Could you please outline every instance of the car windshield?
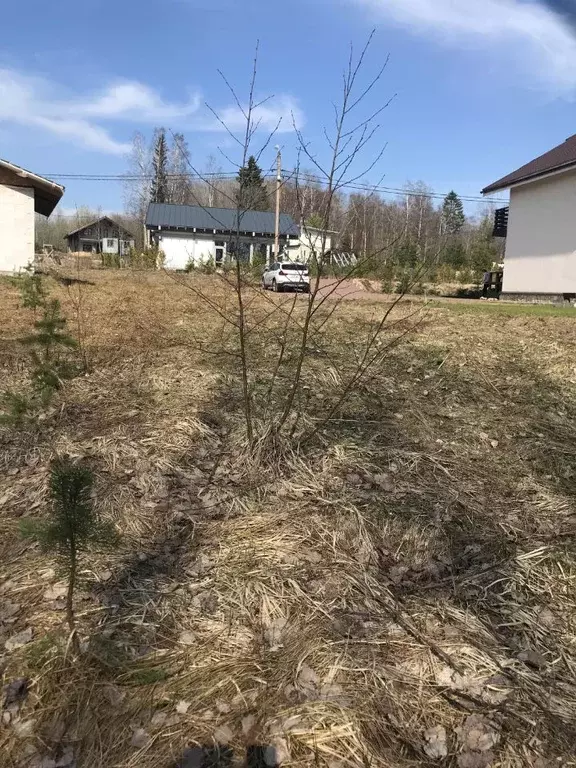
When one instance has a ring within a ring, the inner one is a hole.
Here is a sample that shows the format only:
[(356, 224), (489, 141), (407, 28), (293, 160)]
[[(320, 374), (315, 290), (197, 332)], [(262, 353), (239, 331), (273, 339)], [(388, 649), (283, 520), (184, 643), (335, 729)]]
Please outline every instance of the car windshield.
[(305, 264), (291, 263), (283, 263), (281, 266), (282, 270), (289, 271), (295, 271), (306, 272), (307, 268)]

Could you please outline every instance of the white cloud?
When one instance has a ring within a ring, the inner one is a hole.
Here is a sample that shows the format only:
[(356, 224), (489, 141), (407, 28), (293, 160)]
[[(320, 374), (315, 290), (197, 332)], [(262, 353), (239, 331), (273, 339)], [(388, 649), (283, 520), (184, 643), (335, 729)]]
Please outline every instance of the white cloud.
[(193, 96), (189, 101), (182, 104), (163, 102), (160, 96), (150, 88), (138, 82), (125, 82), (110, 86), (92, 101), (77, 104), (78, 114), (99, 118), (134, 120), (137, 119), (143, 122), (158, 123), (163, 121), (176, 120), (180, 121), (196, 113), (201, 105), (201, 98), (197, 95)]
[[(289, 132), (293, 130), (294, 124), (299, 128), (304, 124), (304, 116), (296, 101), (290, 96), (281, 96), (277, 98), (271, 99), (255, 109), (252, 116), (254, 123), (258, 123), (260, 128), (265, 131), (273, 131), (278, 125), (278, 132)], [(235, 105), (218, 112), (219, 117), (231, 131), (241, 131), (245, 126), (245, 118), (240, 109)]]
[(433, 34), (436, 39), (447, 44), (462, 46), (472, 43), (484, 46), (499, 46), (509, 57), (514, 59), (530, 77), (529, 82), (561, 91), (572, 91), (576, 86), (576, 35), (558, 16), (538, 3), (524, 0), (357, 0), (372, 7), (383, 17), (425, 35)]
[[(113, 137), (109, 129), (101, 124), (108, 122), (129, 122), (135, 125), (166, 125), (183, 130), (200, 131), (222, 131), (222, 125), (202, 109), (202, 98), (196, 93), (184, 102), (165, 102), (161, 95), (146, 85), (135, 81), (115, 82), (90, 97), (65, 94), (55, 83), (8, 69), (0, 69), (0, 124), (24, 125), (38, 128), (85, 148), (103, 153), (120, 155), (129, 151), (130, 145)], [(257, 114), (263, 130), (271, 130), (282, 116), (281, 130), (292, 130), (291, 111), (301, 122), (302, 116), (294, 100), (287, 96), (281, 97), (260, 107)], [(241, 129), (240, 109), (228, 106), (217, 112), (232, 131)]]

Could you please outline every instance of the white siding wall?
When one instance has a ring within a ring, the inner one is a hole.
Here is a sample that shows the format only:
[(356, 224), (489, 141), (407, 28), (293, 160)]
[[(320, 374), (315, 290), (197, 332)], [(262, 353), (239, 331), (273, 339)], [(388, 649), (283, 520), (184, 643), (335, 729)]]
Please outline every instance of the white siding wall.
[(507, 293), (576, 293), (576, 170), (514, 188), (511, 192), (508, 233), (506, 248), (503, 289)]
[[(102, 253), (113, 254), (118, 254), (118, 238), (103, 238), (100, 242)], [(134, 247), (134, 240), (125, 241), (121, 239), (120, 252), (122, 254), (126, 253), (131, 247)], [(108, 245), (109, 241), (113, 245)]]
[(184, 269), (191, 259), (198, 265), (203, 262), (207, 262), (210, 258), (215, 259), (215, 239), (201, 235), (191, 235), (188, 233), (181, 234), (175, 233), (166, 233), (160, 235), (159, 247), (164, 253), (166, 258), (165, 265), (166, 269)]
[[(317, 256), (321, 256), (323, 241), (323, 233), (319, 230), (309, 228), (307, 232), (303, 227), (300, 238), (292, 238), (288, 241), (289, 249), (289, 256), (291, 260), (297, 260), (307, 262), (310, 260), (312, 251), (315, 251)], [(332, 235), (327, 233), (325, 237), (324, 248), (325, 252), (331, 250), (332, 246)]]
[(33, 261), (35, 232), (34, 219), (34, 188), (20, 187), (13, 187), (0, 184), (0, 272), (13, 272), (24, 268)]
[[(118, 240), (115, 238), (103, 238), (101, 241), (102, 252), (110, 254), (118, 254)], [(111, 245), (108, 245), (110, 241)]]

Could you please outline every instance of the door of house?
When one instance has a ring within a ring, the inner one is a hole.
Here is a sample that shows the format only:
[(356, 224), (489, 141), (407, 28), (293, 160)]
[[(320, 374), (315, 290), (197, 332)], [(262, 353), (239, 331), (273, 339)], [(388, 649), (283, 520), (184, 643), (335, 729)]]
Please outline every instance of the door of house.
[(225, 241), (215, 241), (215, 265), (222, 265), (225, 260), (226, 256), (226, 246)]

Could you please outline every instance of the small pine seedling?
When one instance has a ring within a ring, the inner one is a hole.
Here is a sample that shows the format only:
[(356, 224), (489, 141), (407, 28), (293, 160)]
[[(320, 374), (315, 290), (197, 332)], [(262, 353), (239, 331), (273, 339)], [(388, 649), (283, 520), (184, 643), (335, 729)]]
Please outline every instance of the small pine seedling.
[(24, 273), (17, 275), (12, 279), (12, 284), (20, 290), (22, 301), (22, 306), (31, 309), (35, 312), (37, 308), (45, 306), (46, 299), (48, 295), (40, 274), (34, 272), (34, 267), (31, 265), (25, 269)]
[(60, 457), (52, 461), (49, 488), (49, 518), (43, 521), (29, 520), (22, 521), (21, 531), (24, 536), (37, 540), (44, 551), (58, 558), (67, 577), (68, 583), (66, 602), (66, 618), (73, 640), (75, 650), (79, 652), (74, 609), (74, 591), (77, 580), (79, 556), (92, 549), (102, 549), (114, 546), (119, 539), (113, 526), (100, 520), (95, 510), (92, 499), (93, 475), (90, 469), (78, 464), (73, 464), (68, 457)]
[(28, 398), (12, 391), (8, 390), (0, 395), (0, 408), (3, 410), (0, 413), (0, 425), (3, 424), (15, 426), (21, 425), (30, 412), (32, 406)]
[(62, 379), (71, 378), (75, 372), (74, 366), (62, 356), (63, 349), (77, 348), (77, 341), (66, 332), (66, 319), (61, 314), (60, 302), (56, 299), (52, 299), (44, 304), (42, 318), (34, 322), (35, 332), (21, 339), (22, 344), (31, 347), (30, 354), (33, 366), (31, 376), (34, 390), (39, 394), (43, 402), (49, 401), (53, 393), (61, 387)]

